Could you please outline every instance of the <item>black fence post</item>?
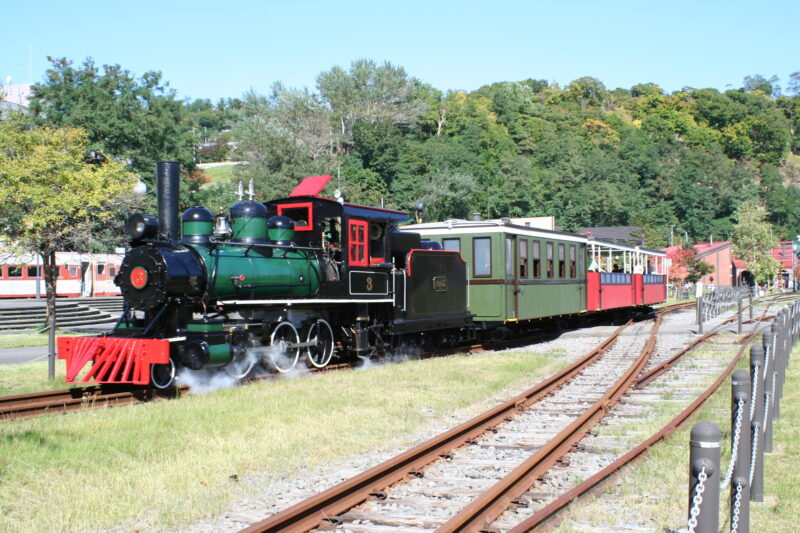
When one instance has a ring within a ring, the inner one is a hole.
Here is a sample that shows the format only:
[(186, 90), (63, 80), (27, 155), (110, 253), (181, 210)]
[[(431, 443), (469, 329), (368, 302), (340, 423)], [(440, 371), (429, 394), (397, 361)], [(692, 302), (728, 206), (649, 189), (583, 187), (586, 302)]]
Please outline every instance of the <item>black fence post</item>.
[(763, 443), (761, 422), (763, 418), (764, 407), (763, 382), (764, 350), (763, 346), (756, 344), (751, 347), (750, 354), (750, 367), (752, 392), (751, 415), (751, 446), (756, 450), (751, 460), (749, 476), (750, 486), (750, 500), (758, 502), (763, 501)]
[(766, 372), (764, 376), (764, 394), (765, 398), (764, 405), (764, 453), (772, 453), (773, 449), (772, 434), (773, 419), (775, 400), (775, 377), (776, 355), (778, 350), (777, 317), (771, 326), (769, 336), (769, 349), (765, 351), (765, 364)]
[(719, 525), (719, 517), (720, 443), (721, 433), (717, 426), (710, 422), (703, 421), (696, 424), (691, 430), (690, 447), (689, 519), (688, 520), (689, 530), (698, 533), (717, 533)]
[(696, 305), (697, 313), (698, 332), (701, 334), (703, 333), (703, 315), (704, 309), (703, 300), (702, 296), (698, 297)]
[(738, 301), (738, 321), (737, 334), (741, 335), (742, 331), (742, 300), (741, 296), (739, 296)]
[(749, 479), (751, 452), (751, 429), (749, 421), (751, 382), (749, 373), (742, 368), (733, 373), (731, 403), (732, 426), (731, 433), (733, 441), (730, 461), (734, 461), (731, 481), (730, 500), (730, 516), (731, 530), (740, 533), (749, 533), (749, 516), (750, 484)]

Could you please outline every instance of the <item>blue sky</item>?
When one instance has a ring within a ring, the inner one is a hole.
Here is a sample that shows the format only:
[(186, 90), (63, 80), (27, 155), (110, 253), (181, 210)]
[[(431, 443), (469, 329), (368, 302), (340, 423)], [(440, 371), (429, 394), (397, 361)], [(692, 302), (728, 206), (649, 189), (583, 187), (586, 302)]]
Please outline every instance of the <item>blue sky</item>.
[(6, 0), (0, 12), (0, 82), (12, 75), (13, 83), (29, 82), (41, 82), (48, 67), (46, 56), (65, 57), (79, 63), (91, 55), (97, 64), (118, 64), (139, 76), (149, 70), (160, 71), (181, 99), (235, 97), (250, 89), (265, 94), (275, 80), (290, 87), (314, 87), (319, 72), (365, 57), (402, 66), (413, 76), (440, 89), (472, 90), (491, 82), (542, 78), (564, 85), (581, 76), (595, 76), (611, 89), (651, 81), (670, 91), (685, 87), (739, 88), (745, 75), (777, 75), (785, 87), (790, 73), (800, 71), (800, 1), (639, 1), (504, 1), (484, 2), (296, 0), (290, 2), (226, 0), (103, 2), (41, 0), (35, 4)]

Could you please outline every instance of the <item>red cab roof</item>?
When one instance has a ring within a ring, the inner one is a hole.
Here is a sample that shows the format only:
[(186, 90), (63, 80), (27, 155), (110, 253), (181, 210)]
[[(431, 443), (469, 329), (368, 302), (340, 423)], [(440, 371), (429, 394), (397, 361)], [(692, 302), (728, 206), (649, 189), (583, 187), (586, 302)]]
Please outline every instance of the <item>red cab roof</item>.
[(289, 197), (306, 196), (315, 196), (320, 193), (331, 179), (331, 175), (322, 175), (318, 176), (306, 177), (290, 194)]

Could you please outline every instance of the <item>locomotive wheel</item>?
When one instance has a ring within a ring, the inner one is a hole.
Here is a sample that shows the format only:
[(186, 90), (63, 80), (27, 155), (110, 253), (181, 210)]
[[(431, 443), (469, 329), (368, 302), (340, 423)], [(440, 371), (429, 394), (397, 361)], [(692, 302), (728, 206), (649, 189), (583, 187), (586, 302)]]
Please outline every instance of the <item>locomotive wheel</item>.
[(283, 373), (292, 370), (296, 365), (299, 358), (300, 348), (296, 347), (290, 347), (291, 344), (299, 344), (299, 336), (297, 331), (291, 323), (284, 321), (276, 325), (270, 337), (270, 345), (279, 349), (280, 353), (271, 352), (268, 357), (271, 365), (279, 372)]
[(307, 357), (310, 364), (317, 368), (322, 368), (328, 365), (332, 357), (334, 349), (334, 335), (331, 327), (327, 321), (320, 318), (309, 327), (307, 335), (306, 342), (315, 344), (307, 347), (306, 352)]
[(246, 348), (237, 347), (234, 352), (234, 355), (230, 362), (224, 367), (228, 375), (237, 379), (243, 379), (248, 375), (254, 366), (256, 361), (254, 356), (251, 356)]
[(175, 384), (176, 370), (176, 366), (172, 358), (170, 358), (167, 364), (153, 364), (150, 371), (152, 384), (159, 389), (166, 389), (173, 386)]

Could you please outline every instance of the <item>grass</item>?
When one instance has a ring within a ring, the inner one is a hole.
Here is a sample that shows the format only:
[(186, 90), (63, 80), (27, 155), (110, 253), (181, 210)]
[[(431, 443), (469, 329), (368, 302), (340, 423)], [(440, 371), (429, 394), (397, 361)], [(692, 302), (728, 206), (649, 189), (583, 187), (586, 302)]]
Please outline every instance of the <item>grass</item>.
[(0, 434), (0, 531), (28, 531), (101, 530), (113, 527), (159, 531), (218, 513), (226, 504), (243, 495), (248, 484), (231, 481), (259, 473), (299, 475), (304, 469), (390, 444), (411, 445), (410, 435), (438, 417), (479, 403), (493, 405), (495, 400), (487, 401), (509, 387), (532, 384), (566, 364), (564, 358), (546, 354), (509, 352), (469, 356), (461, 355), (383, 366), (355, 372), (338, 372), (312, 378), (288, 379), (148, 404), (2, 423)]
[[(622, 527), (630, 521), (648, 524), (645, 528), (655, 532), (677, 530), (685, 526), (687, 511), (689, 434), (693, 425), (702, 420), (715, 422), (723, 432), (722, 459), (723, 468), (727, 468), (730, 450), (730, 377), (695, 415), (669, 438), (653, 447), (635, 466), (626, 469), (604, 486), (601, 493), (572, 504), (563, 517), (558, 531), (581, 531), (589, 524)], [(781, 407), (781, 419), (774, 424), (773, 453), (765, 455), (765, 503), (751, 503), (751, 531), (778, 533), (797, 531), (797, 524), (800, 520), (800, 471), (797, 467), (797, 458), (800, 454), (800, 428), (796, 422), (800, 419), (800, 364), (796, 360), (800, 353), (800, 347), (793, 352), (795, 358), (788, 370)], [(729, 528), (727, 503), (729, 493), (727, 489), (720, 496), (721, 506), (720, 524), (725, 531)], [(746, 355), (739, 364), (739, 368), (747, 368), (748, 361)]]
[(208, 176), (212, 182), (214, 182), (222, 180), (226, 180), (232, 178), (234, 174), (235, 164), (228, 165), (222, 165), (203, 169), (202, 172)]
[[(49, 342), (49, 333), (45, 331), (41, 333), (0, 334), (0, 349), (27, 347), (46, 346)], [(91, 335), (91, 333), (77, 333), (64, 331), (56, 329), (56, 337), (65, 336), (78, 336)]]
[(65, 383), (65, 364), (63, 360), (56, 359), (55, 372), (55, 379), (51, 380), (47, 379), (48, 371), (48, 363), (47, 359), (28, 363), (10, 364), (0, 364), (0, 396), (16, 395), (47, 390), (56, 390), (68, 388), (75, 385)]

